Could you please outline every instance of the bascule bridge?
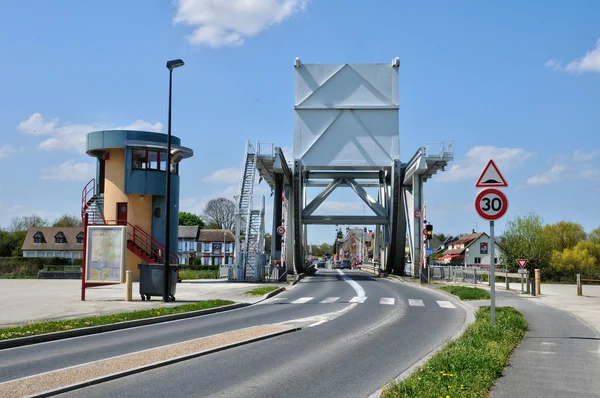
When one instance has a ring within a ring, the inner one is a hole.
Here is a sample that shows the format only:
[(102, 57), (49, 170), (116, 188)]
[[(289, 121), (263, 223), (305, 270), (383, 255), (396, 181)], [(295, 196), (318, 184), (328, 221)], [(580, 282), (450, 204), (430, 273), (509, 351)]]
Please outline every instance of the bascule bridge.
[[(423, 217), (416, 217), (416, 210), (422, 210), (424, 202), (423, 185), (437, 171), (443, 170), (453, 158), (451, 143), (428, 144), (422, 147), (404, 164), (400, 159), (401, 151), (399, 129), (399, 57), (386, 64), (304, 64), (297, 57), (295, 61), (294, 138), (292, 159), (286, 159), (281, 148), (273, 144), (247, 142), (236, 205), (236, 263), (229, 272), (230, 280), (264, 280), (264, 269), (265, 197), (254, 197), (255, 179), (265, 180), (272, 192), (273, 216), (270, 272), (278, 266), (289, 273), (298, 274), (304, 272), (307, 255), (307, 226), (311, 224), (352, 225), (374, 225), (375, 236), (373, 249), (374, 257), (388, 273), (416, 275), (424, 257), (423, 240)], [(342, 186), (350, 187), (371, 211), (373, 215), (316, 215), (315, 211), (335, 189)], [(312, 200), (307, 200), (308, 187), (322, 188)], [(365, 188), (376, 191), (372, 196)]]

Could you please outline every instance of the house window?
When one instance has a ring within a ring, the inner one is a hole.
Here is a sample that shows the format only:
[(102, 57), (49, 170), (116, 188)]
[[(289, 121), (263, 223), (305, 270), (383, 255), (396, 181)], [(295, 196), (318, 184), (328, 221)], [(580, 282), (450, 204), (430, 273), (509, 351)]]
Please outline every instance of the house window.
[(77, 242), (78, 243), (80, 244), (83, 243), (83, 232), (81, 232), (76, 236)]
[(34, 235), (33, 240), (34, 238), (34, 243), (44, 243), (44, 237), (42, 233), (40, 232), (38, 232)]
[(475, 257), (474, 259), (474, 263), (477, 264), (481, 264), (481, 257)]
[(209, 263), (210, 258), (208, 257), (202, 257), (201, 260), (201, 265), (208, 265)]
[(498, 264), (498, 260), (495, 256), (494, 261), (495, 262), (493, 263)]
[(147, 152), (146, 150), (138, 149), (134, 149), (132, 155), (132, 168), (135, 169), (146, 169), (147, 167), (148, 161), (147, 156)]
[(203, 252), (208, 253), (210, 253), (211, 249), (212, 248), (210, 243), (204, 243), (202, 244), (203, 248)]
[(159, 152), (153, 151), (147, 151), (148, 167), (146, 168), (153, 170), (158, 170), (159, 160), (160, 160), (160, 156)]
[[(166, 171), (167, 167), (167, 154), (164, 152), (160, 152), (155, 150), (137, 149), (133, 149), (132, 154), (132, 169), (144, 169), (153, 170)], [(176, 174), (178, 173), (178, 165), (171, 163), (171, 173)]]
[(214, 257), (213, 260), (214, 258), (214, 264), (212, 265), (221, 265), (221, 258), (219, 257)]
[(67, 243), (64, 234), (61, 232), (60, 232), (55, 235), (55, 243), (60, 244), (62, 244)]

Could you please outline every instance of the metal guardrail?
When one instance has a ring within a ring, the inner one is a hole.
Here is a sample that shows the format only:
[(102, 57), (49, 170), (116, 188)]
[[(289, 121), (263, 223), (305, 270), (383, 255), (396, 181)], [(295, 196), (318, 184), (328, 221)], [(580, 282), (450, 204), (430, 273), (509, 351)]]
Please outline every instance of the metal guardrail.
[(476, 284), (479, 283), (483, 283), (483, 275), (487, 274), (487, 270), (483, 270), (477, 267), (446, 266), (431, 266), (430, 271), (430, 276), (431, 280), (438, 280), (460, 282), (468, 282)]

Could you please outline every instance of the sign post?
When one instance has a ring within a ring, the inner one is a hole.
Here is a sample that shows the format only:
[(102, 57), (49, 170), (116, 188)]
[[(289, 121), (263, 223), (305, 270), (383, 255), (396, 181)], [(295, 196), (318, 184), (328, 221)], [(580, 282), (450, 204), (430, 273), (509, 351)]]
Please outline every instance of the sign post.
[(524, 294), (524, 277), (527, 272), (526, 268), (525, 270), (524, 268), (528, 261), (527, 259), (518, 259), (516, 260), (520, 268), (519, 267), (518, 273), (520, 274), (521, 278), (521, 294)]
[(489, 187), (507, 187), (508, 184), (491, 158), (476, 183), (476, 187), (481, 188), (486, 188), (477, 195), (475, 202), (475, 207), (478, 214), (483, 218), (490, 221), (490, 243), (489, 247), (490, 265), (490, 288), (491, 310), (491, 324), (495, 325), (496, 322), (495, 317), (495, 239), (494, 222), (505, 214), (508, 208), (508, 200), (504, 194), (497, 189)]

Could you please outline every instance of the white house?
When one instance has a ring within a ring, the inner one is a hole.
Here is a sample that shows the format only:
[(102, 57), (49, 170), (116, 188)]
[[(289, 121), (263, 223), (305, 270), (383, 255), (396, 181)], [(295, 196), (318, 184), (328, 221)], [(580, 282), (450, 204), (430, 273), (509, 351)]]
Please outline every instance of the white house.
[[(480, 267), (489, 268), (490, 264), (490, 238), (488, 234), (484, 232), (476, 233), (474, 232), (471, 234), (464, 235), (457, 240), (449, 244), (447, 249), (441, 259), (444, 264), (473, 266)], [(498, 265), (498, 260), (501, 256), (501, 247), (495, 242), (495, 259), (494, 263)]]

